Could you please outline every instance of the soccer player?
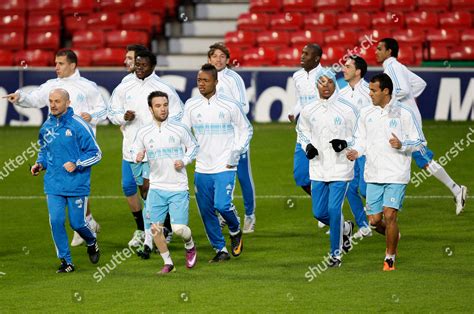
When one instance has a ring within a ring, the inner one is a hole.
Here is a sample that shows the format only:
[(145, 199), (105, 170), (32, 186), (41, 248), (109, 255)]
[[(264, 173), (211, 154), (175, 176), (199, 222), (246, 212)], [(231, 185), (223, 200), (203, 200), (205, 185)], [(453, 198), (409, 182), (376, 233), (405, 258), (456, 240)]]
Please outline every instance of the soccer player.
[[(140, 163), (134, 163), (133, 154), (133, 146), (138, 130), (143, 127), (152, 123), (153, 119), (148, 108), (147, 96), (152, 92), (158, 90), (166, 92), (169, 99), (169, 112), (170, 119), (180, 119), (183, 111), (183, 104), (173, 87), (165, 82), (154, 73), (157, 61), (156, 57), (152, 52), (146, 50), (135, 52), (135, 73), (133, 77), (120, 83), (115, 89), (111, 97), (108, 118), (114, 124), (121, 126), (123, 137), (122, 151), (124, 160), (128, 162), (132, 170), (136, 183), (140, 190), (142, 198), (146, 200), (149, 184), (149, 167), (146, 159)], [(152, 250), (153, 242), (151, 231), (151, 225), (144, 216), (145, 234), (145, 239), (143, 249), (139, 253), (143, 259), (148, 259)]]
[[(56, 88), (61, 88), (66, 90), (69, 94), (72, 100), (71, 107), (75, 113), (83, 118), (91, 127), (95, 135), (96, 131), (96, 125), (107, 118), (107, 106), (96, 84), (81, 76), (78, 67), (78, 59), (76, 54), (71, 49), (61, 49), (56, 53), (55, 60), (57, 78), (49, 80), (36, 89), (29, 93), (19, 90), (14, 93), (7, 95), (9, 101), (16, 105), (28, 108), (42, 108), (48, 106), (49, 92)], [(88, 204), (86, 218), (92, 229), (96, 232), (100, 232), (100, 226), (94, 219), (90, 211), (90, 204)], [(75, 246), (83, 245), (84, 241), (76, 231), (70, 245)]]
[(101, 158), (101, 152), (91, 128), (83, 119), (73, 113), (73, 109), (69, 107), (70, 103), (69, 93), (64, 89), (55, 88), (49, 92), (50, 113), (49, 117), (41, 127), (39, 135), (40, 150), (37, 161), (31, 169), (32, 175), (37, 176), (39, 172), (45, 170), (44, 183), (44, 191), (47, 196), (47, 203), (52, 234), (58, 257), (62, 262), (56, 273), (66, 273), (75, 271), (68, 243), (68, 239), (65, 227), (66, 211), (67, 206), (70, 225), (87, 242), (87, 250), (91, 262), (95, 264), (99, 261), (100, 255), (96, 234), (91, 228), (89, 223), (85, 218), (90, 190), (90, 184), (91, 166), (99, 162)]
[[(208, 56), (208, 62), (216, 67), (218, 74), (217, 92), (228, 95), (240, 103), (245, 114), (249, 114), (249, 104), (247, 98), (245, 86), (243, 81), (239, 74), (229, 68), (228, 65), (230, 58), (230, 51), (224, 44), (219, 42), (214, 44), (209, 47)], [(255, 189), (252, 174), (250, 156), (250, 149), (240, 156), (239, 163), (237, 167), (237, 177), (240, 183), (244, 201), (245, 213), (243, 233), (254, 233), (256, 221), (255, 210), (256, 205), (255, 200)], [(226, 222), (219, 216), (222, 222)]]
[[(369, 95), (369, 89), (368, 84), (363, 78), (367, 71), (367, 64), (365, 60), (359, 56), (351, 55), (346, 61), (342, 69), (344, 80), (349, 84), (340, 90), (339, 96), (352, 105), (359, 111), (364, 107), (373, 105)], [(354, 168), (354, 178), (350, 183), (346, 196), (359, 229), (353, 237), (360, 238), (373, 235), (368, 223), (364, 209), (364, 204), (361, 195), (365, 200), (366, 194), (366, 185), (364, 178), (365, 156), (362, 156), (355, 161)]]
[(356, 122), (358, 112), (356, 108), (349, 103), (338, 98), (337, 88), (335, 75), (330, 71), (324, 71), (317, 79), (317, 86), (320, 98), (315, 100), (313, 104), (309, 104), (302, 109), (297, 126), (298, 139), (310, 164), (311, 193), (313, 214), (316, 219), (329, 226), (330, 230), (330, 257), (328, 261), (328, 267), (341, 267), (342, 250), (347, 253), (352, 247), (349, 239), (352, 235), (353, 223), (349, 221), (344, 222), (342, 208), (348, 184), (353, 178), (353, 163), (347, 160), (343, 151), (347, 145), (342, 147), (343, 139), (349, 139), (352, 135), (352, 131)]
[(189, 128), (179, 122), (168, 119), (169, 112), (168, 95), (160, 91), (156, 91), (149, 94), (148, 103), (154, 122), (138, 131), (135, 148), (137, 162), (142, 162), (146, 153), (150, 168), (150, 189), (148, 193), (146, 209), (146, 215), (150, 217), (155, 243), (164, 261), (164, 266), (158, 274), (165, 274), (176, 271), (163, 233), (164, 223), (168, 212), (171, 217), (171, 226), (174, 233), (182, 237), (185, 243), (186, 255), (186, 268), (192, 268), (196, 263), (197, 253), (188, 224), (189, 218), (189, 192), (186, 165), (190, 164), (197, 154), (199, 147)]
[(218, 92), (217, 91), (218, 77), (217, 70), (212, 64), (206, 64), (201, 67), (197, 77), (197, 85), (201, 95), (189, 99), (186, 103), (182, 122), (193, 130), (200, 147), (196, 160), (195, 179), (196, 199), (209, 241), (217, 254), (210, 262), (219, 262), (229, 260), (230, 258), (217, 216), (216, 211), (224, 218), (229, 228), (231, 244), (233, 256), (239, 256), (243, 249), (242, 233), (236, 213), (232, 210), (231, 206), (235, 181), (235, 175), (240, 156), (247, 151), (253, 132), (253, 128), (243, 111), (241, 106), (236, 100)]
[(347, 158), (352, 161), (363, 155), (367, 157), (365, 172), (365, 179), (367, 183), (367, 212), (370, 224), (374, 227), (377, 232), (386, 236), (386, 253), (383, 270), (388, 271), (395, 270), (395, 258), (399, 236), (399, 230), (397, 222), (398, 211), (401, 210), (406, 188), (410, 178), (411, 154), (416, 151), (423, 150), (426, 143), (421, 127), (411, 107), (402, 103), (392, 96), (394, 86), (388, 74), (383, 73), (375, 76), (369, 81), (370, 95), (374, 106), (362, 108), (357, 124), (353, 142), (348, 146), (352, 149), (347, 151)]
[[(302, 69), (299, 70), (293, 74), (293, 78), (296, 89), (296, 103), (293, 111), (287, 116), (291, 122), (296, 122), (301, 111), (305, 106), (315, 100), (319, 99), (316, 78), (323, 69), (320, 63), (320, 60), (322, 56), (322, 50), (320, 46), (316, 44), (308, 44), (302, 49), (301, 62)], [(293, 174), (296, 184), (301, 187), (309, 195), (311, 195), (311, 183), (309, 175), (309, 162), (304, 151), (297, 139), (294, 155), (294, 163)]]
[[(377, 62), (382, 63), (385, 72), (392, 79), (394, 86), (394, 95), (400, 102), (409, 106), (414, 113), (419, 125), (422, 126), (422, 118), (416, 103), (415, 98), (421, 94), (426, 86), (426, 82), (409, 70), (397, 60), (399, 49), (398, 42), (392, 38), (385, 38), (379, 41), (376, 51), (376, 56)], [(467, 187), (456, 183), (448, 174), (444, 168), (433, 159), (433, 153), (428, 147), (424, 147), (422, 150), (413, 152), (413, 157), (418, 167), (426, 170), (449, 188), (454, 196), (456, 207), (456, 214), (458, 215), (463, 211), (467, 197)]]

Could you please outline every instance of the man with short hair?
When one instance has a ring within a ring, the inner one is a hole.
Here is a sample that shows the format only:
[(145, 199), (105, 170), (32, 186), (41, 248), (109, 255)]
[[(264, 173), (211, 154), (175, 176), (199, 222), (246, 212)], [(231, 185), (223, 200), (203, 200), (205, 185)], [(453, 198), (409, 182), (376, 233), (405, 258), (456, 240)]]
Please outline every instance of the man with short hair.
[(100, 255), (95, 232), (91, 228), (85, 218), (90, 190), (90, 184), (91, 166), (99, 162), (101, 158), (101, 152), (91, 128), (83, 119), (75, 115), (70, 105), (69, 93), (64, 89), (57, 88), (49, 92), (50, 113), (48, 119), (41, 127), (39, 136), (40, 150), (37, 161), (31, 169), (32, 175), (37, 176), (39, 172), (45, 170), (44, 183), (44, 189), (47, 199), (51, 229), (58, 257), (62, 261), (57, 273), (66, 273), (75, 271), (68, 243), (68, 239), (65, 227), (66, 215), (65, 210), (67, 206), (70, 225), (87, 242), (87, 250), (91, 262), (95, 264), (99, 261)]
[(150, 167), (150, 187), (147, 198), (146, 213), (152, 225), (151, 227), (156, 245), (164, 261), (164, 266), (158, 274), (167, 274), (176, 270), (170, 255), (163, 232), (165, 219), (169, 212), (171, 219), (171, 225), (173, 232), (184, 239), (186, 252), (186, 268), (192, 268), (196, 263), (197, 253), (188, 224), (189, 220), (189, 191), (186, 167), (196, 157), (199, 147), (189, 128), (179, 122), (168, 119), (168, 95), (160, 91), (154, 91), (148, 95), (148, 105), (154, 122), (138, 131), (134, 150), (136, 154), (135, 161), (142, 162), (146, 153)]
[[(225, 94), (235, 99), (242, 107), (245, 114), (248, 114), (250, 108), (246, 93), (246, 89), (243, 81), (238, 73), (229, 68), (230, 52), (228, 48), (222, 43), (218, 42), (209, 47), (208, 56), (208, 62), (216, 67), (218, 74), (217, 92)], [(256, 205), (255, 198), (255, 189), (252, 174), (250, 159), (250, 149), (240, 156), (239, 163), (237, 167), (237, 177), (240, 183), (245, 209), (245, 213), (243, 233), (254, 233), (256, 221), (255, 210)], [(220, 215), (219, 217), (222, 228), (225, 221)]]
[[(385, 72), (392, 79), (394, 86), (394, 95), (400, 102), (409, 106), (414, 113), (420, 128), (422, 125), (422, 118), (415, 100), (424, 90), (426, 86), (426, 82), (418, 76), (409, 70), (397, 60), (399, 49), (398, 42), (392, 38), (385, 38), (379, 41), (376, 51), (376, 56), (377, 62), (382, 63)], [(459, 215), (464, 210), (468, 190), (466, 186), (457, 184), (448, 174), (444, 168), (433, 159), (434, 153), (427, 147), (423, 147), (422, 150), (413, 152), (413, 157), (417, 165), (421, 169), (425, 169), (451, 190), (456, 204), (456, 214)]]
[[(57, 78), (49, 80), (34, 90), (29, 93), (19, 90), (6, 96), (11, 103), (27, 108), (42, 108), (49, 105), (48, 100), (49, 92), (56, 88), (61, 88), (67, 91), (72, 99), (71, 106), (75, 114), (81, 116), (91, 127), (96, 134), (96, 125), (107, 118), (107, 106), (96, 84), (81, 76), (78, 67), (78, 58), (72, 49), (61, 49), (56, 53), (55, 60)], [(90, 211), (90, 204), (87, 205), (87, 220), (94, 232), (100, 232), (100, 226), (94, 219)], [(76, 231), (70, 245), (75, 246), (79, 246), (85, 242)]]
[(367, 157), (365, 172), (365, 180), (367, 184), (367, 214), (371, 225), (377, 232), (386, 236), (386, 251), (383, 270), (388, 271), (395, 270), (395, 260), (399, 236), (399, 230), (397, 222), (397, 216), (402, 207), (405, 191), (410, 178), (411, 158), (413, 152), (423, 149), (426, 143), (421, 127), (418, 122), (412, 109), (408, 106), (398, 101), (392, 94), (394, 86), (390, 78), (386, 73), (375, 75), (370, 81), (370, 96), (374, 106), (369, 106), (362, 108), (356, 127), (353, 141), (349, 144), (350, 148), (347, 152), (347, 158), (352, 161), (363, 155)]
[(189, 99), (186, 103), (182, 122), (193, 130), (200, 147), (196, 160), (195, 181), (196, 199), (209, 241), (217, 254), (210, 262), (222, 262), (230, 259), (225, 240), (217, 216), (216, 211), (224, 218), (229, 228), (231, 244), (233, 256), (239, 256), (243, 250), (242, 231), (235, 211), (231, 208), (234, 187), (236, 170), (241, 154), (248, 150), (249, 145), (253, 132), (253, 128), (243, 111), (241, 106), (236, 100), (218, 92), (217, 91), (218, 77), (217, 70), (212, 64), (204, 64), (198, 73), (197, 82), (198, 88), (201, 95)]

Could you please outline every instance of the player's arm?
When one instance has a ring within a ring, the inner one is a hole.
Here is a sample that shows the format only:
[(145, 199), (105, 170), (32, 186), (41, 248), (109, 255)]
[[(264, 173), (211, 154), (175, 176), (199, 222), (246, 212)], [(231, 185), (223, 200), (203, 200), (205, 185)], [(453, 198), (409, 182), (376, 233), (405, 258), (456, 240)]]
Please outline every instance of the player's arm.
[[(301, 100), (301, 96), (299, 91), (296, 85), (296, 81), (294, 80), (296, 99), (296, 103), (293, 109), (288, 115), (288, 117), (291, 122), (295, 122), (297, 117), (300, 113), (302, 110)], [(294, 75), (293, 78), (294, 79)]]
[(6, 98), (11, 102), (16, 105), (27, 108), (41, 108), (45, 107), (49, 105), (49, 85), (46, 83), (40, 86), (36, 89), (31, 91), (32, 92), (27, 93), (21, 90), (17, 90), (15, 93), (7, 95)]
[(355, 126), (352, 132), (353, 136), (349, 142), (348, 140), (348, 149), (346, 155), (348, 159), (352, 161), (365, 154), (367, 138), (367, 132), (365, 122), (365, 114), (362, 110), (356, 121)]
[(171, 87), (169, 87), (167, 92), (169, 101), (169, 118), (179, 121), (181, 121), (183, 116), (184, 110), (184, 105), (176, 91)]
[(182, 123), (190, 129), (192, 128), (191, 121), (191, 114), (189, 102), (188, 100), (184, 106), (184, 109), (183, 114), (181, 119), (181, 123)]
[(145, 159), (146, 151), (146, 150), (143, 139), (143, 133), (139, 130), (131, 150), (132, 152), (132, 159), (135, 163), (139, 163), (141, 162)]
[(426, 82), (420, 77), (414, 73), (410, 71), (409, 72), (409, 80), (414, 97), (419, 97), (427, 86)]
[(125, 105), (125, 95), (120, 84), (114, 90), (110, 99), (107, 114), (108, 119), (115, 125), (124, 125), (128, 122), (125, 119), (125, 112), (126, 114)]
[(231, 90), (232, 90), (232, 95), (240, 104), (245, 114), (248, 114), (250, 109), (249, 102), (247, 98), (246, 90), (244, 82), (240, 75), (237, 74), (235, 77), (233, 75), (233, 82)]
[(94, 135), (92, 130), (89, 125), (85, 124), (84, 122), (80, 122), (77, 128), (77, 143), (79, 148), (80, 154), (79, 158), (74, 161), (69, 161), (74, 164), (75, 168), (71, 172), (76, 170), (81, 171), (86, 168), (96, 164), (100, 161), (102, 156), (101, 151), (97, 143)]
[(307, 158), (311, 160), (312, 159), (319, 154), (317, 149), (311, 142), (311, 129), (310, 114), (309, 110), (305, 109), (306, 108), (311, 108), (308, 106), (303, 109), (301, 113), (300, 117), (297, 123), (296, 129), (298, 141), (301, 145), (303, 150), (305, 153)]
[(40, 148), (37, 159), (34, 165), (31, 167), (31, 171), (32, 175), (37, 176), (41, 170), (46, 170), (47, 166), (47, 158), (46, 160), (47, 152), (47, 143), (48, 145), (47, 138), (45, 141), (43, 129), (41, 129), (39, 134), (38, 141)]
[[(397, 147), (392, 146), (402, 152), (412, 153), (416, 151), (422, 150), (427, 143), (425, 138), (421, 127), (414, 117), (414, 113), (408, 107), (402, 114), (402, 126), (400, 137), (396, 134), (391, 134), (394, 136), (390, 139), (391, 143), (394, 138), (397, 145)], [(400, 143), (398, 145), (397, 141)]]
[(237, 165), (241, 154), (248, 150), (253, 133), (253, 128), (239, 103), (235, 102), (233, 104), (231, 115), (232, 113), (232, 122), (234, 129), (234, 141), (233, 146), (231, 150), (231, 155), (229, 160), (227, 164), (232, 167)]
[(395, 95), (396, 99), (403, 102), (410, 93), (411, 88), (410, 84), (410, 80), (407, 72), (410, 72), (401, 65), (397, 66), (395, 65), (391, 65), (387, 67), (385, 72), (389, 75), (393, 83), (393, 94)]
[(98, 86), (94, 86), (95, 88), (91, 87), (92, 91), (88, 93), (88, 99), (90, 97), (91, 104), (93, 109), (89, 112), (88, 113), (90, 116), (90, 121), (87, 121), (92, 125), (96, 125), (100, 122), (106, 119), (108, 114), (108, 110), (107, 105), (100, 91), (97, 87)]
[(196, 157), (199, 150), (199, 146), (197, 141), (195, 137), (192, 135), (191, 131), (187, 126), (183, 125), (182, 130), (182, 141), (186, 149), (186, 152), (184, 157), (182, 158), (183, 166), (185, 166), (191, 163)]

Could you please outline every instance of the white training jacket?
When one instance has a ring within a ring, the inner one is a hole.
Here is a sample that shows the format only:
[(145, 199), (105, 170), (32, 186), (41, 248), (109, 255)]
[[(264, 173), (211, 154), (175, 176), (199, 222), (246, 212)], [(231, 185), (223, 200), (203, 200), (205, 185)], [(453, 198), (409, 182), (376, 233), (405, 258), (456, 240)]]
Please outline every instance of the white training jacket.
[(77, 68), (74, 73), (69, 77), (63, 78), (50, 79), (41, 85), (36, 89), (28, 93), (18, 90), (20, 96), (19, 100), (16, 104), (22, 107), (29, 108), (38, 108), (49, 107), (49, 93), (54, 89), (61, 88), (65, 90), (69, 93), (71, 104), (70, 106), (77, 116), (84, 112), (90, 114), (92, 118), (89, 124), (92, 128), (95, 135), (96, 131), (96, 125), (107, 118), (107, 106), (95, 82), (93, 82), (81, 76)]
[(301, 110), (308, 104), (318, 99), (319, 99), (319, 92), (318, 92), (316, 79), (319, 75), (319, 72), (323, 70), (322, 64), (318, 64), (318, 66), (308, 72), (303, 68), (297, 71), (293, 75), (293, 80), (295, 85), (296, 93), (296, 103), (293, 109), (289, 114), (293, 115), (296, 117), (300, 114)]
[(304, 107), (301, 113), (296, 129), (297, 129), (298, 139), (301, 144), (304, 151), (306, 151), (306, 147), (310, 142), (318, 151), (318, 155), (310, 161), (310, 180), (327, 182), (336, 181), (348, 181), (353, 179), (353, 169), (354, 163), (346, 159), (346, 150), (336, 153), (329, 142), (334, 139), (340, 139), (348, 141), (352, 138), (352, 134), (358, 115), (357, 109), (349, 102), (338, 96), (336, 91), (328, 100), (320, 99)]
[[(122, 149), (123, 155), (123, 159), (133, 163), (133, 143), (140, 128), (152, 123), (153, 118), (150, 112), (147, 100), (149, 94), (154, 91), (162, 91), (168, 93), (169, 103), (169, 115), (170, 119), (180, 120), (183, 110), (183, 104), (173, 87), (161, 79), (153, 72), (151, 75), (142, 80), (135, 75), (131, 76), (127, 75), (113, 92), (110, 100), (108, 118), (113, 124), (120, 125), (123, 135), (123, 144)], [(135, 111), (135, 119), (131, 121), (124, 121), (124, 113), (129, 110)]]
[(373, 106), (372, 101), (369, 95), (370, 92), (369, 87), (369, 83), (362, 79), (352, 88), (349, 84), (342, 88), (339, 92), (339, 96), (350, 102), (350, 103), (356, 107), (359, 112), (363, 107), (369, 106)]
[(248, 100), (247, 98), (245, 85), (240, 75), (236, 72), (228, 68), (224, 68), (224, 69), (218, 72), (218, 78), (217, 91), (221, 94), (226, 94), (230, 96), (240, 103), (245, 114), (248, 114), (250, 109)]
[(424, 80), (409, 70), (394, 57), (388, 57), (383, 63), (384, 72), (392, 78), (393, 86), (393, 96), (403, 104), (409, 105), (415, 114), (420, 126), (422, 122), (421, 115), (414, 98), (419, 96), (424, 90), (427, 84)]
[(226, 95), (217, 93), (208, 99), (201, 95), (189, 99), (186, 103), (182, 123), (192, 128), (200, 146), (199, 152), (196, 158), (196, 172), (208, 174), (218, 173), (226, 171), (236, 171), (236, 166), (230, 169), (226, 167), (229, 164), (236, 165), (240, 155), (248, 150), (250, 141), (253, 133), (253, 128), (243, 111), (239, 103)]
[[(358, 152), (359, 156), (366, 155), (366, 163), (364, 175), (365, 181), (369, 183), (387, 183), (408, 184), (410, 177), (411, 153), (418, 150), (422, 151), (426, 142), (421, 126), (418, 122), (412, 109), (407, 105), (401, 103), (393, 97), (392, 100), (383, 108), (378, 106), (366, 107), (362, 109), (357, 123), (353, 141), (349, 145), (350, 148), (354, 149)], [(402, 143), (402, 147), (399, 149), (392, 148), (389, 142), (394, 133)]]
[(178, 160), (182, 160), (185, 166), (191, 163), (196, 157), (199, 147), (197, 141), (191, 133), (190, 129), (183, 124), (177, 121), (168, 119), (159, 126), (156, 121), (144, 127), (139, 130), (134, 145), (134, 160), (136, 157), (137, 153), (145, 150), (150, 168), (150, 188), (168, 191), (186, 191), (189, 189), (186, 168), (184, 167), (179, 171), (175, 169), (174, 162)]

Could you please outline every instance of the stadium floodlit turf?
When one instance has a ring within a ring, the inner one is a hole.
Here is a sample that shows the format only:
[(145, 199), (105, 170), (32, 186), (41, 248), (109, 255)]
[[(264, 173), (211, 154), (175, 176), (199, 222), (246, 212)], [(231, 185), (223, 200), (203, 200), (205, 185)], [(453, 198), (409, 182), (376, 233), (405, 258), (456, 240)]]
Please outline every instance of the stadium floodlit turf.
[[(257, 195), (257, 224), (255, 233), (244, 237), (244, 250), (241, 256), (221, 264), (207, 264), (213, 255), (193, 198), (191, 199), (190, 224), (198, 251), (198, 263), (192, 271), (185, 268), (183, 242), (176, 237), (169, 247), (178, 271), (164, 278), (154, 275), (162, 266), (162, 258), (156, 253), (148, 260), (142, 260), (135, 255), (119, 258), (117, 254), (125, 249), (136, 226), (121, 192), (121, 135), (117, 127), (103, 126), (98, 128), (98, 140), (103, 152), (103, 160), (93, 168), (91, 206), (95, 218), (101, 225), (99, 240), (102, 255), (98, 265), (91, 265), (84, 246), (71, 249), (77, 272), (69, 274), (55, 274), (59, 264), (51, 237), (46, 204), (43, 194), (42, 178), (29, 176), (29, 164), (25, 163), (0, 181), (1, 212), (0, 231), (0, 312), (52, 311), (71, 312), (198, 312), (221, 311), (254, 312), (401, 312), (473, 312), (474, 199), (469, 198), (465, 212), (457, 217), (450, 191), (435, 179), (429, 178), (417, 187), (409, 186), (399, 222), (402, 235), (395, 272), (382, 272), (385, 243), (383, 237), (378, 234), (360, 241), (348, 255), (344, 256), (341, 268), (317, 272), (314, 267), (322, 262), (329, 249), (329, 240), (324, 229), (319, 229), (311, 211), (310, 199), (293, 183), (292, 170), (295, 135), (293, 126), (286, 124), (256, 124), (251, 149), (252, 166)], [(450, 151), (456, 141), (464, 140), (464, 146), (455, 149), (459, 153), (444, 167), (455, 180), (474, 189), (474, 143), (466, 147), (468, 132), (474, 140), (474, 123), (433, 122), (425, 121), (424, 130), (432, 149), (438, 157)], [(37, 137), (38, 128), (6, 128), (0, 128), (0, 168), (10, 159), (22, 154)], [(96, 267), (114, 267), (113, 253), (116, 257), (115, 268), (103, 277)], [(236, 188), (236, 204), (243, 216), (242, 201)], [(346, 203), (344, 208), (345, 218), (353, 218)], [(317, 276), (310, 281), (310, 266)], [(33, 164), (35, 159), (29, 157), (29, 163)], [(73, 236), (68, 225), (68, 235)]]

